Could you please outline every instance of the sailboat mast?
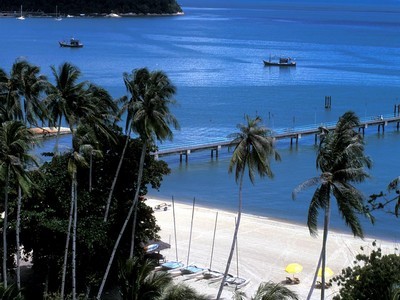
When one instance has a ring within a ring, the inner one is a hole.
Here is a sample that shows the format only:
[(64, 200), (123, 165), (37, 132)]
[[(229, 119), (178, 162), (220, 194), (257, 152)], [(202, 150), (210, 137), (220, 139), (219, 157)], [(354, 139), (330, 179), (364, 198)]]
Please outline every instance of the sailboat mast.
[(176, 224), (175, 212), (174, 203), (174, 198), (172, 195), (172, 201), (173, 217), (174, 231), (175, 243), (176, 257), (176, 261), (180, 261), (178, 259), (178, 254), (177, 241)]
[(195, 198), (193, 198), (192, 216), (191, 223), (191, 224), (189, 240), (188, 252), (187, 259), (187, 264), (186, 264), (188, 267), (189, 263), (189, 259), (191, 244), (192, 233), (193, 225), (194, 214), (195, 202)]
[(218, 212), (216, 212), (216, 216), (215, 220), (214, 231), (213, 238), (212, 247), (210, 261), (210, 269), (212, 269), (212, 264), (213, 256), (215, 241), (216, 231), (218, 216)]

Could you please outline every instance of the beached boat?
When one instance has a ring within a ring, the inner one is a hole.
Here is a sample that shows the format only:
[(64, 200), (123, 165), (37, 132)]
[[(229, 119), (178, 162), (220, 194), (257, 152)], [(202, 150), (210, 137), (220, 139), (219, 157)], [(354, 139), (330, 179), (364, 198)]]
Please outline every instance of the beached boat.
[(292, 67), (296, 66), (296, 63), (292, 58), (288, 57), (280, 57), (277, 59), (271, 59), (271, 56), (268, 61), (265, 60), (263, 61), (265, 66), (277, 66), (288, 67)]
[(83, 45), (78, 39), (72, 38), (68, 41), (59, 41), (59, 45), (62, 47), (77, 48), (82, 48), (83, 46)]

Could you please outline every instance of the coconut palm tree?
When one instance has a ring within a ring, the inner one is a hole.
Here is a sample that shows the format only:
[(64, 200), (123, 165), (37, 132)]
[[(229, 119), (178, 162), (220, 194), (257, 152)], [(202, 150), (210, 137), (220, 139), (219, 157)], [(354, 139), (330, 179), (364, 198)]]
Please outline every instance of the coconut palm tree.
[(77, 228), (78, 198), (78, 194), (77, 189), (78, 189), (77, 172), (79, 167), (86, 167), (88, 166), (85, 158), (83, 154), (88, 151), (94, 151), (93, 145), (96, 144), (95, 138), (88, 129), (87, 124), (83, 125), (80, 125), (75, 129), (72, 142), (73, 144), (73, 149), (70, 154), (70, 157), (68, 161), (68, 171), (71, 177), (71, 197), (69, 219), (64, 257), (63, 270), (62, 275), (61, 296), (63, 299), (65, 290), (65, 282), (69, 243), (72, 227), (72, 298), (76, 299), (76, 250)]
[(48, 84), (46, 76), (40, 74), (40, 68), (23, 59), (17, 59), (12, 66), (9, 77), (3, 70), (0, 76), (0, 94), (3, 98), (4, 104), (7, 108), (10, 118), (23, 121), (25, 125), (32, 124), (36, 125), (38, 120), (45, 120), (45, 112), (41, 102), (42, 93), (47, 85)]
[(82, 117), (80, 122), (81, 134), (81, 145), (81, 152), (89, 156), (89, 191), (92, 191), (92, 175), (93, 157), (101, 157), (102, 153), (99, 149), (104, 141), (115, 143), (116, 141), (113, 125), (117, 116), (117, 105), (116, 103), (107, 91), (102, 88), (91, 83), (90, 82), (86, 92), (86, 98), (91, 104), (95, 111)]
[(127, 300), (170, 300), (181, 299), (202, 300), (206, 300), (206, 297), (197, 293), (194, 289), (182, 284), (174, 284), (172, 276), (166, 272), (158, 272), (154, 271), (155, 264), (147, 259), (143, 261), (137, 257), (129, 259), (123, 264), (119, 264), (119, 283), (122, 299)]
[(150, 72), (146, 69), (142, 72), (149, 72), (149, 76), (146, 82), (145, 87), (140, 96), (140, 101), (134, 102), (132, 109), (132, 118), (131, 129), (139, 135), (142, 142), (142, 147), (135, 193), (133, 199), (132, 204), (115, 244), (105, 273), (98, 293), (97, 298), (100, 298), (110, 269), (121, 238), (130, 219), (133, 211), (136, 206), (139, 196), (144, 167), (144, 161), (147, 147), (157, 140), (162, 142), (173, 137), (173, 133), (170, 127), (171, 126), (178, 130), (179, 126), (177, 119), (170, 112), (169, 106), (177, 103), (171, 97), (174, 95), (176, 90), (165, 73), (161, 71), (156, 71)]
[(9, 193), (11, 178), (15, 178), (18, 185), (19, 192), (18, 200), (16, 237), (17, 243), (17, 287), (20, 288), (20, 276), (19, 257), (20, 259), (19, 231), (21, 199), (21, 189), (27, 193), (32, 183), (24, 168), (25, 168), (25, 163), (34, 161), (33, 157), (28, 153), (32, 146), (33, 142), (33, 134), (19, 121), (6, 121), (1, 124), (0, 129), (0, 175), (4, 182), (4, 208), (3, 231), (3, 280), (5, 288), (7, 288), (7, 239), (8, 217), (8, 207)]
[(125, 153), (129, 143), (132, 130), (133, 108), (135, 102), (140, 101), (145, 93), (146, 86), (148, 81), (150, 77), (150, 71), (146, 68), (142, 68), (131, 71), (133, 73), (123, 73), (123, 80), (127, 91), (130, 97), (124, 96), (118, 101), (121, 106), (121, 108), (118, 114), (120, 119), (122, 115), (126, 115), (125, 129), (126, 135), (126, 139), (116, 171), (109, 193), (106, 206), (104, 218), (104, 222), (107, 222), (108, 216), (113, 194), (118, 177), (125, 155)]
[[(290, 299), (295, 300), (299, 299), (298, 295), (285, 286), (280, 283), (275, 283), (270, 281), (268, 282), (264, 282), (260, 284), (257, 290), (254, 295), (249, 299), (254, 300), (288, 300)], [(241, 291), (235, 291), (233, 299), (236, 300), (243, 300), (247, 299), (246, 295)]]
[(235, 147), (229, 166), (229, 173), (235, 172), (235, 179), (239, 186), (239, 191), (238, 210), (232, 243), (224, 275), (218, 292), (217, 299), (220, 299), (228, 272), (229, 270), (235, 247), (241, 218), (242, 206), (242, 192), (244, 175), (247, 167), (250, 181), (254, 184), (256, 172), (261, 177), (266, 177), (273, 178), (273, 173), (270, 167), (270, 156), (276, 160), (280, 160), (280, 155), (275, 150), (271, 131), (264, 127), (260, 126), (261, 118), (257, 117), (253, 119), (246, 115), (247, 125), (239, 124), (238, 128), (240, 131), (229, 136), (232, 140), (231, 145)]
[(78, 82), (81, 75), (80, 69), (69, 63), (64, 63), (59, 66), (58, 71), (53, 65), (51, 68), (55, 81), (55, 85), (49, 84), (46, 89), (47, 97), (44, 101), (45, 107), (51, 117), (51, 124), (57, 124), (58, 129), (55, 146), (55, 153), (58, 154), (58, 146), (60, 130), (63, 118), (64, 118), (72, 132), (77, 124), (79, 119), (87, 115), (91, 115), (96, 109), (92, 102), (87, 101), (86, 87), (87, 83), (85, 82)]
[[(326, 262), (326, 246), (329, 227), (331, 201), (331, 195), (336, 199), (339, 211), (347, 226), (351, 228), (353, 234), (357, 237), (363, 237), (362, 227), (358, 218), (358, 214), (364, 215), (372, 221), (371, 215), (363, 209), (364, 195), (351, 183), (359, 183), (365, 181), (369, 176), (365, 169), (371, 167), (371, 159), (364, 154), (364, 143), (362, 137), (353, 129), (359, 125), (359, 118), (352, 112), (347, 112), (340, 117), (335, 130), (328, 132), (321, 141), (318, 149), (316, 163), (317, 169), (321, 170), (320, 176), (309, 179), (295, 188), (292, 194), (293, 200), (299, 192), (309, 187), (317, 185), (317, 189), (314, 193), (309, 207), (307, 223), (311, 235), (317, 235), (317, 223), (319, 210), (324, 210), (324, 223), (322, 247), (320, 260), (322, 264), (322, 270), (325, 270)], [(322, 280), (321, 299), (324, 299), (325, 281), (325, 272), (322, 272)], [(308, 300), (311, 296), (315, 285), (316, 275), (308, 297)], [(316, 272), (317, 274), (319, 267), (319, 263)]]
[(12, 284), (7, 287), (6, 287), (4, 283), (0, 283), (0, 299), (5, 300), (23, 300), (24, 298), (22, 294), (21, 295), (21, 290), (14, 284)]

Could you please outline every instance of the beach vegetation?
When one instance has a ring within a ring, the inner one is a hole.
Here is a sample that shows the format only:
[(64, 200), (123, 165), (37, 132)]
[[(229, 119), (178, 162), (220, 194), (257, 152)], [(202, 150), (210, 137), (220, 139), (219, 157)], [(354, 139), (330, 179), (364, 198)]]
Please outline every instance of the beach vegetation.
[[(359, 119), (354, 113), (349, 111), (343, 114), (340, 118), (335, 129), (331, 131), (324, 130), (322, 135), (317, 153), (316, 166), (321, 172), (320, 176), (312, 178), (304, 182), (295, 188), (292, 193), (292, 198), (295, 199), (297, 194), (304, 189), (317, 185), (317, 188), (312, 197), (308, 211), (307, 224), (311, 235), (315, 236), (318, 233), (317, 228), (319, 210), (324, 210), (324, 223), (322, 248), (321, 253), (308, 299), (311, 297), (320, 265), (325, 271), (326, 263), (326, 246), (328, 234), (332, 195), (336, 200), (340, 215), (356, 237), (363, 237), (363, 231), (359, 219), (359, 214), (373, 220), (370, 214), (364, 208), (364, 195), (351, 183), (359, 183), (365, 181), (369, 176), (366, 169), (371, 167), (371, 160), (364, 152), (364, 142), (362, 136), (354, 130), (359, 123)], [(321, 300), (325, 298), (325, 272), (322, 272), (322, 277)]]
[[(121, 179), (118, 183), (108, 222), (103, 223), (103, 215), (107, 192), (125, 140), (124, 136), (118, 136), (118, 144), (108, 143), (102, 147), (103, 157), (93, 157), (93, 173), (98, 174), (90, 192), (87, 184), (89, 169), (77, 163), (77, 190), (79, 201), (77, 207), (77, 213), (79, 217), (77, 224), (77, 250), (76, 261), (77, 271), (76, 275), (77, 293), (87, 292), (92, 295), (93, 288), (98, 286), (106, 268), (106, 258), (111, 253), (120, 228), (132, 201), (132, 193), (136, 188), (131, 178), (137, 177), (138, 163), (141, 153), (139, 140), (133, 138), (130, 142), (124, 164), (121, 170)], [(22, 218), (25, 220), (22, 235), (22, 242), (26, 253), (32, 253), (31, 257), (35, 276), (32, 285), (26, 288), (30, 294), (39, 295), (44, 293), (50, 294), (60, 290), (65, 251), (65, 236), (68, 230), (71, 196), (71, 178), (68, 169), (68, 163), (71, 157), (70, 153), (63, 153), (41, 166), (39, 170), (33, 172), (37, 186), (25, 202)], [(148, 207), (144, 200), (138, 202), (138, 224), (135, 237), (137, 246), (135, 250), (136, 255), (143, 253), (142, 242), (152, 239), (156, 239), (159, 228), (156, 223), (152, 209)], [(148, 184), (158, 189), (164, 175), (170, 171), (164, 161), (156, 161), (147, 151), (145, 160), (148, 167), (143, 178), (141, 190), (146, 194)], [(131, 243), (131, 234), (123, 236), (116, 256), (116, 260), (125, 260), (128, 256)], [(72, 277), (71, 253), (68, 254), (67, 274), (65, 284), (65, 295), (71, 293)], [(118, 266), (116, 264), (110, 271), (107, 289), (117, 283)]]
[(116, 241), (100, 286), (97, 298), (101, 297), (106, 280), (121, 238), (134, 211), (132, 226), (131, 245), (129, 258), (133, 258), (133, 251), (135, 242), (135, 238), (137, 207), (145, 166), (145, 157), (148, 150), (158, 141), (172, 140), (173, 135), (172, 128), (176, 130), (180, 128), (177, 120), (170, 111), (170, 107), (177, 102), (172, 98), (177, 90), (165, 73), (161, 71), (150, 71), (146, 68), (132, 72), (132, 77), (125, 75), (125, 80), (135, 82), (136, 73), (140, 73), (140, 81), (144, 81), (136, 90), (130, 90), (130, 93), (137, 93), (132, 104), (127, 106), (128, 115), (131, 119), (129, 123), (133, 132), (137, 134), (141, 142), (141, 153), (138, 168), (136, 187), (132, 203), (128, 211), (125, 221), (122, 226), (118, 237)]
[(226, 278), (229, 272), (230, 266), (237, 241), (237, 237), (240, 224), (242, 209), (242, 193), (244, 176), (247, 168), (250, 181), (254, 184), (256, 173), (262, 178), (266, 176), (273, 179), (273, 173), (270, 166), (270, 159), (271, 157), (278, 161), (281, 159), (279, 154), (275, 149), (271, 131), (265, 127), (261, 126), (261, 118), (257, 116), (253, 119), (246, 115), (246, 124), (238, 124), (239, 132), (232, 134), (228, 137), (233, 139), (230, 144), (234, 149), (230, 162), (228, 172), (230, 173), (234, 172), (236, 181), (239, 185), (238, 209), (234, 233), (226, 267), (216, 299), (220, 299), (225, 283)]
[(340, 275), (335, 276), (332, 281), (337, 283), (339, 287), (339, 294), (333, 297), (334, 300), (344, 299), (348, 300), (365, 299), (374, 299), (397, 300), (400, 296), (400, 256), (397, 254), (383, 254), (381, 248), (376, 245), (373, 241), (372, 252), (370, 247), (366, 248), (361, 248), (362, 253), (358, 254), (355, 259), (353, 266), (343, 269)]
[(268, 282), (262, 282), (257, 289), (254, 295), (248, 298), (244, 292), (239, 290), (235, 291), (234, 295), (233, 300), (244, 300), (248, 299), (253, 300), (300, 300), (297, 294), (282, 284), (280, 283), (275, 283), (270, 281)]
[[(365, 211), (372, 212), (376, 210), (382, 210), (389, 214), (391, 214), (398, 218), (400, 213), (400, 176), (398, 176), (389, 183), (387, 187), (387, 194), (382, 191), (379, 193), (370, 195), (367, 203), (365, 206)], [(393, 207), (390, 206), (393, 205)]]
[(17, 268), (17, 288), (20, 289), (20, 251), (19, 247), (20, 243), (19, 237), (20, 231), (20, 216), (22, 201), (22, 191), (27, 194), (32, 186), (32, 182), (28, 172), (25, 168), (27, 163), (35, 162), (34, 158), (28, 153), (32, 147), (34, 140), (33, 134), (26, 128), (24, 124), (16, 120), (3, 122), (0, 127), (0, 169), (1, 187), (4, 194), (4, 202), (3, 206), (4, 212), (2, 236), (3, 236), (3, 247), (2, 252), (3, 256), (2, 271), (4, 288), (8, 288), (8, 282), (7, 263), (9, 256), (7, 253), (8, 244), (7, 244), (9, 225), (8, 221), (9, 211), (9, 202), (10, 190), (18, 190), (18, 207), (16, 217), (16, 246)]
[(123, 300), (142, 300), (140, 299), (165, 300), (187, 299), (196, 300), (204, 300), (208, 299), (207, 297), (198, 293), (192, 288), (182, 283), (175, 284), (173, 281), (173, 277), (167, 272), (154, 270), (155, 264), (150, 260), (143, 260), (135, 257), (127, 260), (123, 263), (119, 263), (119, 281), (120, 293)]
[(5, 286), (4, 282), (0, 283), (0, 299), (5, 300), (23, 300), (25, 299), (21, 292), (21, 290), (15, 285), (17, 284), (11, 284), (6, 287)]

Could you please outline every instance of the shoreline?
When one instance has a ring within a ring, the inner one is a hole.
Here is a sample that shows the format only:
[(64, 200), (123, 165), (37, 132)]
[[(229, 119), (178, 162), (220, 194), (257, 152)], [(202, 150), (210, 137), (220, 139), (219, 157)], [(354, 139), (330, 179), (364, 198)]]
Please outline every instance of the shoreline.
[[(270, 216), (264, 215), (260, 215), (253, 213), (242, 212), (242, 215), (245, 215), (251, 217), (263, 219), (267, 221), (282, 223), (284, 224), (298, 226), (304, 228), (308, 232), (309, 232), (308, 228), (306, 224), (298, 221), (288, 220), (288, 219)], [(374, 235), (365, 234), (364, 239), (381, 241), (387, 243), (400, 244), (400, 241), (390, 239), (385, 237), (381, 237)], [(223, 211), (229, 213), (236, 214), (238, 213), (234, 209), (230, 210), (225, 208), (209, 207), (210, 206), (200, 205), (196, 204), (196, 208), (197, 207), (214, 211)], [(333, 229), (329, 228), (329, 234), (334, 233), (348, 236), (350, 238), (355, 238), (352, 234), (344, 230), (338, 229)], [(156, 201), (170, 203), (173, 201), (169, 198), (154, 196), (150, 196), (146, 198)], [(175, 199), (175, 204), (179, 204), (192, 206), (186, 202), (181, 201)], [(318, 226), (320, 232), (323, 226)]]
[[(292, 276), (284, 271), (286, 265), (290, 263), (302, 263), (303, 271), (295, 276), (300, 279), (300, 284), (287, 286), (298, 294), (301, 300), (306, 298), (312, 281), (322, 245), (322, 233), (320, 229), (318, 237), (311, 237), (306, 226), (283, 222), (266, 217), (251, 215), (243, 213), (238, 238), (238, 257), (234, 254), (229, 273), (251, 280), (242, 290), (249, 296), (253, 295), (261, 282), (271, 281), (285, 284), (286, 276)], [(161, 229), (159, 233), (161, 240), (170, 244), (170, 248), (161, 251), (167, 260), (177, 260), (182, 262), (186, 265), (195, 264), (199, 267), (211, 268), (223, 272), (225, 268), (233, 235), (236, 213), (196, 205), (193, 213), (192, 205), (174, 201), (176, 226), (176, 241), (174, 235), (172, 202), (164, 199), (148, 198), (145, 203), (154, 209), (156, 205), (167, 203), (167, 210), (159, 209), (154, 212), (157, 222)], [(372, 242), (376, 240), (377, 245), (381, 248), (383, 254), (395, 252), (396, 243), (375, 239), (366, 238), (362, 240), (347, 234), (330, 231), (328, 237), (327, 265), (334, 271), (335, 275), (339, 274), (343, 268), (353, 265), (354, 257), (361, 252), (360, 247), (364, 247), (366, 254), (372, 247)], [(205, 280), (184, 280), (183, 275), (174, 278), (176, 282), (183, 281), (202, 293), (215, 298), (219, 287), (219, 283), (210, 283)], [(332, 299), (338, 289), (335, 284), (326, 291), (327, 299)], [(225, 288), (223, 295), (224, 299), (232, 299), (232, 288)], [(315, 289), (312, 299), (320, 299), (320, 291)], [(218, 213), (217, 225), (214, 224)], [(192, 233), (189, 231), (193, 223)], [(216, 238), (213, 244), (213, 234)]]
[[(78, 15), (74, 15), (64, 14), (60, 15), (60, 17), (65, 18), (120, 18), (143, 17), (153, 17), (184, 16), (185, 14), (182, 10), (181, 12), (171, 13), (132, 13), (134, 12), (128, 13), (115, 14), (113, 13), (94, 13)], [(56, 17), (54, 13), (42, 13), (28, 12), (24, 12), (24, 16), (27, 18), (49, 18), (51, 19)], [(9, 11), (0, 11), (0, 18), (16, 18), (21, 15), (19, 12)]]

